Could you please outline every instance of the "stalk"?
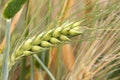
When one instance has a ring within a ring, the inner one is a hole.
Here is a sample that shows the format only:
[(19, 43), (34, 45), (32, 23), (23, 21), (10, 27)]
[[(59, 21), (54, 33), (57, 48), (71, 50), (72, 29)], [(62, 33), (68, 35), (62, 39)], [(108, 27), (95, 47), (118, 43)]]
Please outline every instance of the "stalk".
[(8, 69), (9, 65), (8, 62), (10, 49), (10, 29), (11, 23), (11, 19), (9, 20), (7, 20), (6, 33), (5, 38), (6, 36), (6, 41), (5, 48), (3, 54), (2, 67), (2, 71), (1, 76), (2, 80), (8, 80), (9, 70)]
[(48, 69), (42, 62), (38, 56), (37, 55), (33, 55), (33, 56), (43, 68), (47, 73), (50, 77), (52, 79), (50, 80), (55, 80), (54, 76), (52, 74)]
[(30, 75), (30, 80), (34, 80), (34, 61), (33, 56), (31, 56), (30, 69), (31, 77)]

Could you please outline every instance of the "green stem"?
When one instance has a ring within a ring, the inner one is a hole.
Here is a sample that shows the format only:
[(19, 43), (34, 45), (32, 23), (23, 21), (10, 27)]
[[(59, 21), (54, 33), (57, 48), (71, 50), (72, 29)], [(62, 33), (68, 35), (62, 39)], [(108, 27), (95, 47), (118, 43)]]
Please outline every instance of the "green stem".
[(6, 33), (5, 38), (6, 36), (5, 50), (4, 48), (3, 57), (2, 65), (3, 63), (2, 68), (2, 73), (1, 74), (2, 80), (8, 80), (9, 71), (8, 68), (8, 62), (10, 49), (10, 29), (11, 23), (11, 19), (9, 20), (7, 20)]
[(54, 76), (52, 74), (48, 69), (42, 62), (36, 54), (33, 55), (33, 56), (43, 68), (45, 70), (52, 80), (55, 80)]
[(24, 80), (26, 72), (26, 68), (25, 70), (26, 66), (26, 58), (23, 58), (21, 62), (22, 62), (21, 67), (20, 76), (19, 80)]
[(34, 63), (33, 60), (33, 56), (31, 56), (30, 68), (31, 74), (30, 80), (34, 80), (34, 65), (33, 67)]

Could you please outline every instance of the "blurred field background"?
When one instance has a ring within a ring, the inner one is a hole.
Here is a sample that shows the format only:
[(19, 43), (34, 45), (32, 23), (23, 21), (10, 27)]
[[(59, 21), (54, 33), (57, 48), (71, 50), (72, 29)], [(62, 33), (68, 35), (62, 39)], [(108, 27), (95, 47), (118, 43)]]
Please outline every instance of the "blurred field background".
[[(53, 75), (56, 80), (120, 80), (120, 0), (27, 0), (27, 2), (22, 7), (20, 11), (12, 18), (11, 29), (11, 36), (10, 55), (22, 42), (25, 38), (29, 38), (43, 31), (53, 29), (51, 28), (57, 27), (61, 27), (59, 26), (66, 22), (83, 21), (80, 26), (81, 27), (85, 27), (86, 29), (81, 35), (76, 37), (72, 38), (70, 42), (63, 45), (59, 45), (48, 50), (41, 52), (37, 54), (40, 60), (42, 60), (44, 64), (49, 70)], [(10, 72), (9, 76), (9, 80), (51, 80), (50, 76), (47, 73), (36, 60), (31, 56), (27, 56), (29, 57), (25, 57), (18, 62)], [(4, 34), (5, 36), (5, 31), (6, 21), (3, 19), (2, 14), (3, 9), (8, 0), (0, 0), (0, 58), (2, 54), (4, 49), (5, 41)], [(25, 32), (24, 36), (22, 36), (23, 32)]]

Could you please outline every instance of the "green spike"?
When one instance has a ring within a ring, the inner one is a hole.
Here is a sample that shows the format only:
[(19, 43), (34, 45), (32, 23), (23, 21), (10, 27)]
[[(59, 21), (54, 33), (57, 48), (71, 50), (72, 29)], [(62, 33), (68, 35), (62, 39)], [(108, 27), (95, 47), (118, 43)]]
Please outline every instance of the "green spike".
[(51, 39), (50, 37), (50, 42), (54, 44), (61, 43), (57, 38), (52, 37)]
[(46, 41), (50, 39), (51, 35), (50, 36), (51, 31), (50, 31), (45, 34), (43, 34), (45, 35), (41, 38)]
[(56, 28), (53, 32), (53, 36), (55, 37), (59, 37), (60, 35), (60, 33), (62, 29), (62, 27), (58, 27), (60, 28)]
[(41, 46), (44, 47), (49, 47), (54, 46), (52, 44), (46, 41), (41, 41)]
[(61, 32), (62, 34), (66, 35), (70, 32), (68, 32), (70, 29), (70, 27), (66, 27), (68, 28), (64, 28)]
[(69, 27), (69, 29), (71, 25), (72, 26), (74, 22), (66, 22), (64, 27), (66, 28)]
[(73, 36), (77, 35), (81, 33), (80, 31), (77, 31), (73, 29), (69, 31), (69, 35), (72, 36)]
[(37, 44), (35, 45), (40, 44), (41, 38), (43, 36), (44, 32), (43, 32), (40, 34), (35, 38), (34, 36), (35, 40), (34, 39), (33, 44)]
[(75, 22), (72, 26), (72, 28), (79, 26), (84, 20), (80, 20), (82, 21)]
[(35, 51), (33, 52), (37, 51), (41, 51), (47, 49), (39, 46), (32, 46), (31, 51)]
[(21, 56), (27, 56), (33, 54), (35, 52), (29, 51), (23, 51), (23, 55)]
[(32, 39), (28, 39), (27, 42), (26, 40), (22, 47), (22, 49), (27, 50), (31, 49), (33, 40)]
[(60, 35), (59, 39), (60, 37), (60, 40), (65, 41), (69, 41), (70, 40), (67, 36), (63, 35)]
[(17, 54), (13, 54), (17, 57), (23, 54), (22, 51), (23, 53), (23, 49), (20, 49), (20, 48), (14, 52)]

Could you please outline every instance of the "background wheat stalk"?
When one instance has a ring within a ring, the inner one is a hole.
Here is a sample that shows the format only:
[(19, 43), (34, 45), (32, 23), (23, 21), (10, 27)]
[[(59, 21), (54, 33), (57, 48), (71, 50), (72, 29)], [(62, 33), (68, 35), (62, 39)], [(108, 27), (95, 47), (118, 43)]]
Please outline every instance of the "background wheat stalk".
[[(120, 78), (118, 72), (119, 74), (119, 70), (120, 50), (120, 14), (119, 16), (120, 11), (120, 7), (119, 5), (117, 6), (112, 5), (114, 6), (114, 10), (110, 11), (107, 15), (106, 17), (101, 17), (99, 22), (96, 20), (94, 25), (92, 26), (98, 28), (99, 26), (102, 27), (102, 25), (105, 29), (102, 30), (102, 28), (94, 30), (96, 31), (93, 31), (88, 35), (91, 36), (95, 35), (97, 39), (91, 41), (87, 41), (81, 42), (81, 44), (79, 46), (79, 50), (77, 51), (79, 55), (78, 56), (76, 60), (76, 62), (72, 72), (70, 72), (70, 73), (66, 79), (69, 80), (92, 80), (90, 79), (97, 80), (119, 80)], [(120, 4), (119, 2), (118, 4)]]

